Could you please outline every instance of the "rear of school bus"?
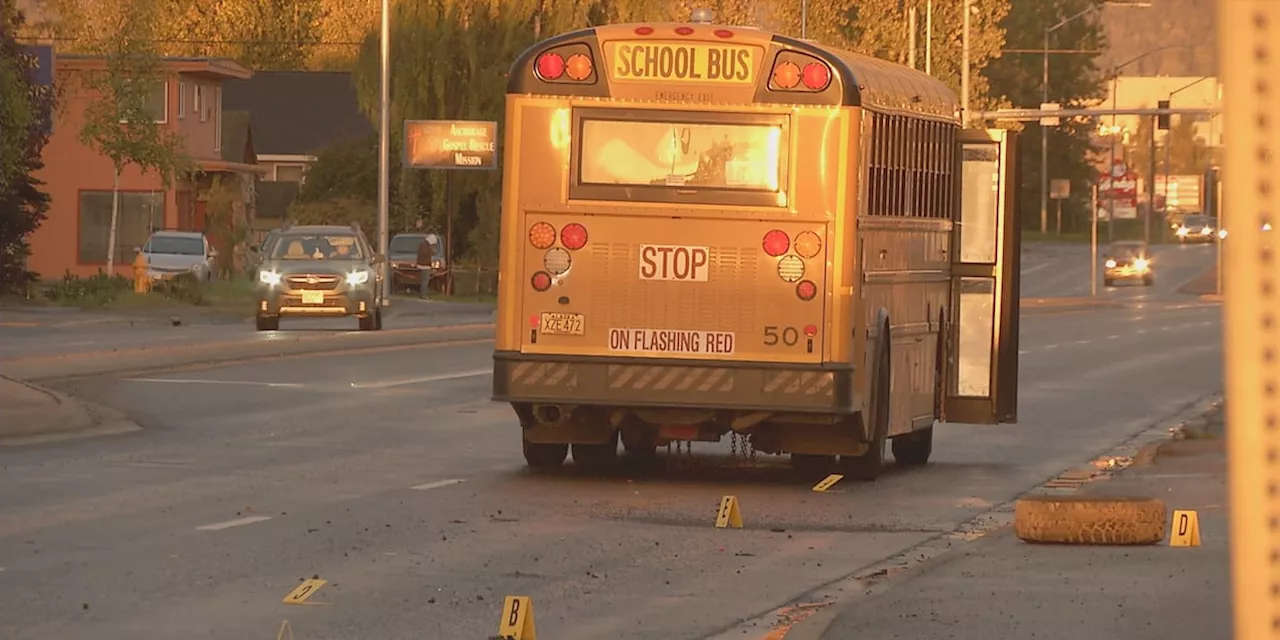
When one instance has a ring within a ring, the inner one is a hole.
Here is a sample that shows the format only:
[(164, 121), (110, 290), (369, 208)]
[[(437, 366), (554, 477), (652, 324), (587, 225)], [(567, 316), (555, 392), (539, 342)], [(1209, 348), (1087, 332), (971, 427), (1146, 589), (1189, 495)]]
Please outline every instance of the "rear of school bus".
[(716, 440), (729, 431), (751, 432), (756, 450), (782, 450), (764, 433), (771, 424), (830, 424), (858, 411), (861, 344), (855, 340), (853, 210), (856, 198), (857, 109), (849, 106), (848, 72), (838, 60), (802, 42), (751, 29), (694, 24), (612, 25), (571, 33), (541, 43), (522, 55), (510, 73), (507, 100), (498, 328), (495, 353), (494, 398), (512, 403), (520, 419), (529, 463), (558, 464), (570, 442), (576, 459), (590, 457), (590, 447), (615, 451), (619, 431), (628, 450), (646, 451), (671, 440)]

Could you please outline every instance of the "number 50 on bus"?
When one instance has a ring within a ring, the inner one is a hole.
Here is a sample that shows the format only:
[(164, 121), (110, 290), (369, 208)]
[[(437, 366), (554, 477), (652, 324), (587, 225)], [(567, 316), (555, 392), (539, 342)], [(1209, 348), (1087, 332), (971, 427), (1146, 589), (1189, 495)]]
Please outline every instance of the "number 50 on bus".
[(1018, 182), (1014, 132), (962, 129), (957, 96), (941, 82), (906, 67), (774, 33), (738, 27), (668, 23), (603, 26), (557, 36), (528, 49), (513, 65), (507, 88), (498, 323), (494, 361), (494, 398), (512, 404), (529, 466), (558, 467), (572, 451), (575, 464), (598, 468), (614, 463), (620, 451), (643, 457), (674, 441), (717, 441), (730, 434), (746, 436), (755, 451), (787, 455), (801, 467), (834, 467), (854, 478), (875, 479), (891, 455), (898, 464), (924, 464), (931, 455), (935, 423), (1016, 423), (1018, 330)]

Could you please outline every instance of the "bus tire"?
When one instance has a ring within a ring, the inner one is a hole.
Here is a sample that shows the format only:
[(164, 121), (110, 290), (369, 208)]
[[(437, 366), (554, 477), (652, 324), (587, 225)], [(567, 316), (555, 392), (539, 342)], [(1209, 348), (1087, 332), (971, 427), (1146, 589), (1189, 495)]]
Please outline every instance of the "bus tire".
[(1019, 499), (1015, 505), (1014, 524), (1015, 534), (1024, 541), (1037, 543), (1089, 545), (1133, 545), (1154, 544), (1162, 541), (1166, 524), (1166, 506), (1159, 498), (1123, 497), (1092, 495), (1069, 495), (1065, 496), (1035, 495)]
[(575, 465), (591, 471), (599, 471), (610, 468), (617, 460), (619, 433), (614, 429), (610, 438), (605, 443), (573, 443), (572, 452)]
[(563, 443), (534, 443), (525, 439), (523, 443), (523, 454), (529, 467), (537, 469), (549, 469), (561, 466), (568, 455), (568, 445)]
[(891, 440), (891, 449), (896, 464), (907, 466), (919, 466), (927, 464), (931, 455), (934, 427), (929, 427), (896, 437)]
[(876, 345), (876, 367), (872, 383), (871, 404), (862, 419), (870, 421), (872, 437), (866, 452), (859, 456), (841, 456), (840, 462), (844, 475), (852, 479), (862, 481), (874, 481), (880, 476), (885, 465), (885, 453), (890, 417), (890, 406), (891, 344), (889, 319), (882, 314), (880, 335)]

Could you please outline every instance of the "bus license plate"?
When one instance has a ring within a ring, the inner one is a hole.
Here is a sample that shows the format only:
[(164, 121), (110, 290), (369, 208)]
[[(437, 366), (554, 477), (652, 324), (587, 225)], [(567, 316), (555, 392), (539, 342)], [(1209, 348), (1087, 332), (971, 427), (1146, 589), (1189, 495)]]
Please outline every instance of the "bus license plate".
[(540, 319), (540, 331), (545, 334), (560, 335), (584, 335), (584, 327), (585, 323), (583, 314), (569, 313), (542, 313)]
[(302, 291), (302, 300), (303, 304), (323, 304), (324, 300), (324, 293), (321, 291)]

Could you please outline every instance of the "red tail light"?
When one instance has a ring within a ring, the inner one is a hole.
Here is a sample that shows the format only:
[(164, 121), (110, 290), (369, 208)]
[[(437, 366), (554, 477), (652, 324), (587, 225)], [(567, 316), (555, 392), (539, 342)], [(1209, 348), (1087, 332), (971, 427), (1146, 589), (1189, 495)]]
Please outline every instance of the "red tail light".
[(797, 235), (795, 242), (795, 248), (796, 252), (800, 257), (808, 259), (817, 255), (821, 250), (822, 245), (821, 238), (815, 233), (811, 231), (805, 231)]
[(733, 32), (729, 30), (725, 29), (718, 29), (714, 31), (715, 35), (720, 38), (730, 38), (733, 36)]
[[(817, 292), (816, 286), (812, 281), (804, 280), (797, 284), (796, 289), (796, 293), (798, 298), (803, 301), (810, 301), (815, 297)], [(816, 334), (816, 326), (813, 333), (809, 333), (809, 327), (805, 327), (805, 331), (806, 335), (812, 335)]]
[(645, 36), (652, 34), (655, 30), (651, 27), (647, 26), (642, 26), (635, 28), (634, 32), (638, 35)]
[(785, 89), (790, 89), (796, 87), (800, 81), (801, 71), (794, 63), (788, 62), (783, 62), (775, 67), (773, 73), (773, 82), (775, 86)]
[(694, 33), (694, 29), (686, 26), (676, 27), (675, 31), (677, 34), (686, 36)]
[(574, 250), (578, 250), (585, 246), (588, 236), (587, 231), (583, 225), (576, 223), (572, 223), (567, 225), (562, 229), (560, 237), (562, 243), (567, 249)]
[(824, 89), (829, 85), (831, 78), (831, 73), (829, 68), (824, 64), (815, 62), (806, 65), (802, 73), (804, 85), (808, 88), (814, 90), (820, 90)]
[(553, 52), (540, 54), (536, 62), (536, 71), (538, 76), (545, 80), (555, 80), (560, 78), (565, 73), (566, 65), (564, 58), (558, 54)]
[(540, 222), (533, 225), (529, 232), (529, 239), (532, 245), (538, 249), (546, 249), (552, 246), (555, 242), (556, 236), (556, 232), (554, 227), (548, 223), (544, 222)]
[(780, 256), (786, 253), (790, 246), (790, 240), (786, 233), (780, 230), (775, 229), (766, 233), (763, 240), (763, 249), (769, 256), (774, 257)]
[(531, 279), (531, 284), (534, 289), (539, 292), (543, 292), (550, 288), (552, 281), (551, 275), (546, 272), (540, 271), (534, 274)]
[(592, 72), (592, 64), (591, 60), (587, 55), (579, 53), (569, 57), (566, 64), (566, 71), (569, 78), (579, 81), (588, 79)]
[(817, 332), (817, 327), (814, 325), (806, 325), (804, 328), (804, 334), (808, 337), (812, 337), (816, 336)]

